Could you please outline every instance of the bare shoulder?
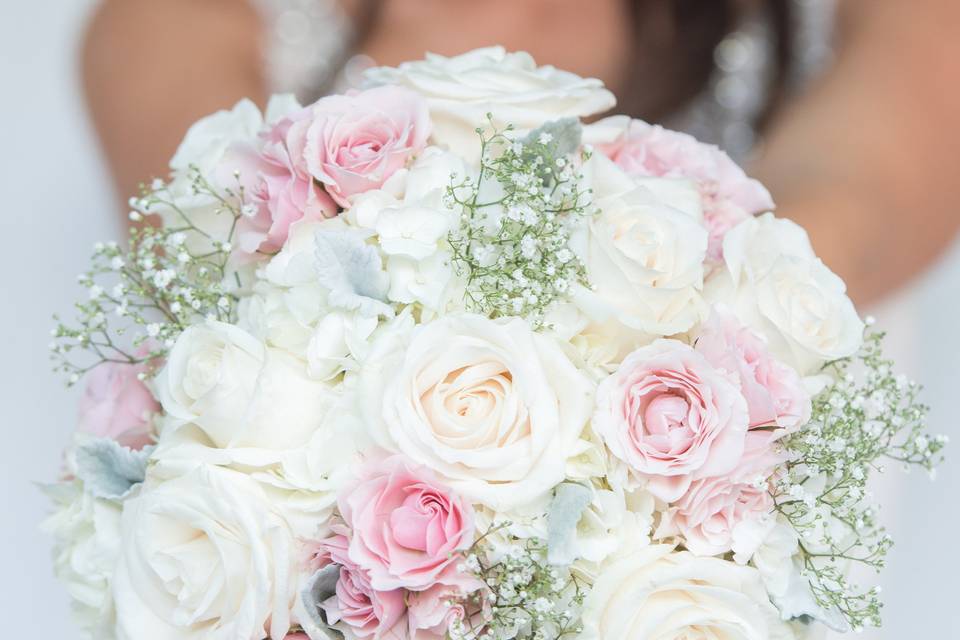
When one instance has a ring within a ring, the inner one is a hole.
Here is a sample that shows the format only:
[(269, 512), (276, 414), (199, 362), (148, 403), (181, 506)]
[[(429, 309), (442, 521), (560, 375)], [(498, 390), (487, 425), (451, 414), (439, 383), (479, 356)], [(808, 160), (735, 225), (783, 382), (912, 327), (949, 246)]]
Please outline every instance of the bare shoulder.
[(120, 193), (132, 193), (140, 179), (164, 174), (167, 161), (188, 126), (199, 117), (234, 104), (241, 96), (263, 101), (265, 92), (260, 49), (262, 26), (257, 12), (244, 0), (103, 0), (92, 15), (82, 45), (81, 60), (83, 83), (89, 109)]
[[(136, 60), (156, 54), (169, 55), (170, 51), (180, 50), (188, 54), (202, 53), (205, 49), (228, 46), (244, 49), (256, 47), (261, 26), (256, 11), (244, 0), (110, 0), (104, 0), (96, 8), (89, 23), (84, 42), (84, 59), (86, 63), (115, 64), (131, 57)], [(122, 52), (121, 60), (117, 60), (117, 54)]]
[[(905, 2), (901, 0), (844, 0), (836, 5), (841, 35), (873, 37), (882, 32), (893, 30), (903, 33), (937, 35), (955, 34), (956, 27), (960, 22), (960, 3), (955, 0), (922, 0), (914, 2)], [(948, 38), (952, 43), (956, 38)]]

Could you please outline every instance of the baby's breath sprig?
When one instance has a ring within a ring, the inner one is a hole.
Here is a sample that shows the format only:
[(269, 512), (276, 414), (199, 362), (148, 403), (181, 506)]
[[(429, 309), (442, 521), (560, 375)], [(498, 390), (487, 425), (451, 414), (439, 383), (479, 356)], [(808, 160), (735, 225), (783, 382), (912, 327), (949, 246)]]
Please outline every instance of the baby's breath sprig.
[[(179, 205), (166, 184), (159, 180), (141, 188), (141, 197), (131, 199), (131, 221), (148, 223), (131, 229), (126, 249), (116, 242), (98, 243), (94, 246), (90, 269), (80, 275), (78, 281), (87, 291), (86, 299), (74, 304), (77, 314), (73, 323), (64, 322), (57, 316), (50, 347), (55, 371), (66, 374), (68, 386), (74, 384), (87, 372), (103, 363), (147, 364), (147, 376), (151, 365), (163, 357), (183, 330), (203, 317), (232, 322), (237, 301), (234, 292), (240, 281), (230, 281), (229, 257), (237, 221), (244, 213), (244, 195), (242, 187), (217, 191), (196, 168), (190, 168), (188, 178), (193, 196), (209, 200), (215, 215), (224, 216), (228, 230), (221, 238), (199, 227)], [(152, 225), (146, 217), (161, 210), (170, 214), (165, 226)]]
[(468, 307), (491, 317), (523, 316), (535, 326), (541, 324), (544, 313), (553, 302), (566, 296), (576, 284), (586, 285), (585, 269), (568, 245), (572, 226), (587, 212), (590, 204), (589, 190), (581, 189), (579, 167), (575, 154), (580, 145), (580, 124), (574, 118), (552, 122), (517, 140), (510, 125), (499, 131), (491, 122), (489, 130), (477, 129), (481, 145), (480, 169), (476, 180), (453, 181), (446, 194), (447, 205), (461, 212), (461, 225), (448, 236), (455, 267), (467, 280), (466, 295)]
[(835, 381), (814, 399), (811, 422), (803, 429), (784, 441), (791, 458), (774, 491), (775, 506), (799, 534), (804, 575), (809, 579), (811, 591), (823, 609), (840, 613), (853, 629), (880, 625), (879, 587), (864, 591), (847, 580), (847, 564), (858, 563), (880, 570), (893, 543), (877, 519), (877, 508), (870, 502), (866, 484), (871, 471), (883, 472), (883, 460), (899, 462), (906, 467), (919, 466), (931, 472), (942, 459), (946, 436), (930, 437), (926, 432), (926, 407), (919, 400), (919, 385), (893, 373), (893, 363), (882, 355), (882, 333), (869, 333), (858, 356), (830, 363), (824, 369)]
[(515, 539), (506, 551), (495, 552), (485, 536), (480, 538), (466, 554), (462, 569), (477, 576), (487, 587), (470, 596), (474, 601), (469, 604), (471, 610), (482, 611), (482, 615), (468, 616), (454, 624), (449, 635), (454, 640), (557, 640), (581, 633), (580, 614), (585, 596), (585, 591), (568, 569), (547, 563), (547, 543), (537, 538)]

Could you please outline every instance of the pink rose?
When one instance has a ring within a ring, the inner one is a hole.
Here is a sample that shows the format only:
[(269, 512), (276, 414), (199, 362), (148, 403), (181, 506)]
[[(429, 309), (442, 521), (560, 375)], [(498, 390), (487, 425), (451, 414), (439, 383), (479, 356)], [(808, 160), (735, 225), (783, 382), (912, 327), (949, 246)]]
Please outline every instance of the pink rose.
[(350, 197), (382, 186), (386, 180), (424, 148), (431, 131), (431, 124), (426, 103), (418, 94), (400, 87), (384, 86), (359, 92), (322, 98), (311, 109), (311, 122), (305, 133), (304, 152), (307, 166), (313, 177), (323, 183), (336, 202), (348, 207)]
[(699, 183), (699, 189), (704, 215), (704, 224), (708, 233), (707, 260), (719, 265), (723, 260), (723, 240), (728, 231), (744, 220), (749, 218), (750, 214), (731, 201), (717, 196), (715, 183)]
[(340, 512), (352, 533), (349, 551), (350, 559), (369, 572), (371, 583), (377, 590), (387, 590), (403, 587), (414, 590), (425, 590), (437, 583), (458, 584), (465, 578), (456, 574), (455, 564), (459, 561), (459, 553), (473, 544), (474, 518), (472, 507), (439, 481), (430, 469), (414, 466), (399, 455), (383, 460), (371, 461), (362, 471), (358, 482), (341, 493), (338, 502)]
[(483, 584), (478, 581), (475, 585), (465, 588), (458, 586), (438, 584), (424, 591), (408, 592), (407, 597), (409, 636), (418, 640), (444, 639), (451, 636), (448, 632), (454, 623), (466, 620), (468, 616), (466, 596), (470, 593), (482, 588)]
[(248, 204), (254, 208), (238, 220), (236, 234), (237, 249), (242, 253), (251, 254), (257, 252), (273, 253), (280, 250), (288, 237), (290, 226), (301, 219), (316, 220), (337, 215), (337, 207), (330, 197), (309, 173), (304, 158), (303, 140), (310, 123), (308, 109), (290, 118), (285, 118), (263, 134), (260, 147), (249, 144), (236, 145), (227, 152), (219, 179), (223, 186), (235, 186), (234, 172), (239, 171), (241, 184), (245, 190)]
[(144, 371), (143, 365), (107, 362), (90, 371), (84, 393), (79, 402), (79, 431), (101, 437), (113, 438), (123, 445), (138, 450), (152, 442), (149, 415), (160, 410), (160, 406), (150, 391), (137, 375)]
[(704, 478), (694, 481), (684, 495), (665, 512), (656, 536), (663, 537), (679, 534), (683, 536), (687, 549), (698, 556), (719, 555), (729, 551), (744, 552), (749, 557), (762, 537), (748, 528), (764, 529), (765, 523), (770, 523), (774, 507), (773, 500), (769, 492), (768, 481), (774, 470), (785, 459), (769, 452), (745, 456), (733, 474)]
[(335, 589), (335, 594), (320, 604), (330, 625), (340, 624), (349, 627), (356, 638), (404, 638), (402, 629), (406, 622), (405, 590), (401, 589), (382, 591), (373, 589), (366, 571), (351, 561), (348, 554), (349, 541), (345, 535), (337, 533), (320, 544), (326, 553), (326, 563), (333, 563), (341, 566)]
[(791, 367), (775, 359), (769, 352), (764, 338), (741, 324), (735, 316), (723, 307), (715, 310), (702, 328), (695, 347), (713, 366), (736, 376), (739, 380), (741, 392), (747, 402), (750, 428), (780, 427), (772, 431), (752, 431), (752, 437), (766, 436), (766, 441), (776, 439), (800, 427), (809, 420), (811, 412), (811, 400), (802, 383), (800, 375)]
[(772, 210), (774, 203), (768, 191), (759, 181), (749, 178), (739, 166), (716, 146), (700, 142), (690, 135), (670, 130), (638, 120), (632, 120), (618, 139), (611, 143), (598, 145), (598, 150), (608, 157), (630, 175), (692, 179), (698, 181), (704, 210), (704, 220), (709, 232), (708, 256), (719, 263), (721, 257), (723, 236), (736, 223), (754, 214)]
[(682, 496), (695, 479), (726, 474), (737, 467), (744, 450), (748, 416), (746, 402), (734, 383), (712, 367), (704, 357), (686, 344), (675, 340), (661, 339), (628, 355), (616, 371), (598, 386), (597, 407), (593, 420), (594, 428), (613, 454), (627, 465), (636, 477), (647, 481), (647, 490), (668, 503)]

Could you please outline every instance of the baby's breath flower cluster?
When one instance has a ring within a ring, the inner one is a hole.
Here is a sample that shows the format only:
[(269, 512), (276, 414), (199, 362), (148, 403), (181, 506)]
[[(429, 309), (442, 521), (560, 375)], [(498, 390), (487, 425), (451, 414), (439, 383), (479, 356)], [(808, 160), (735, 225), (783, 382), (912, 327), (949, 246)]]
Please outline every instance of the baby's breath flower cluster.
[(547, 545), (545, 541), (535, 538), (514, 541), (505, 553), (496, 553), (481, 537), (466, 556), (463, 569), (477, 576), (487, 586), (473, 596), (472, 608), (483, 611), (482, 615), (457, 621), (450, 630), (450, 636), (456, 640), (556, 640), (581, 632), (579, 617), (585, 593), (567, 567), (554, 566), (547, 563)]
[(131, 199), (130, 219), (138, 223), (161, 209), (174, 213), (176, 220), (159, 227), (149, 223), (133, 228), (126, 249), (114, 241), (94, 245), (91, 268), (78, 277), (79, 284), (86, 289), (86, 298), (75, 304), (77, 314), (73, 323), (66, 323), (56, 316), (51, 349), (55, 370), (66, 374), (68, 385), (76, 383), (86, 372), (105, 362), (129, 363), (154, 362), (163, 356), (185, 328), (203, 319), (213, 319), (228, 322), (234, 321), (236, 298), (233, 292), (239, 285), (238, 275), (228, 282), (231, 242), (237, 221), (243, 213), (243, 189), (218, 191), (194, 168), (189, 173), (192, 195), (212, 199), (217, 213), (233, 220), (225, 237), (219, 238), (198, 227), (168, 193), (168, 186), (159, 180), (142, 189), (142, 197)]
[(467, 280), (467, 304), (474, 310), (490, 316), (522, 316), (537, 324), (551, 303), (568, 295), (573, 286), (586, 283), (584, 267), (568, 246), (571, 226), (589, 209), (589, 192), (580, 188), (579, 162), (574, 154), (579, 147), (581, 125), (575, 120), (559, 120), (534, 131), (522, 139), (511, 139), (511, 127), (490, 134), (478, 129), (481, 140), (481, 160), (478, 178), (451, 185), (447, 193), (447, 204), (461, 213), (461, 224), (449, 237), (455, 266)]
[(785, 444), (792, 457), (774, 491), (777, 507), (799, 534), (804, 571), (819, 605), (842, 614), (853, 629), (880, 625), (879, 587), (864, 591), (846, 579), (847, 564), (854, 562), (881, 569), (892, 541), (877, 520), (877, 508), (870, 502), (866, 484), (871, 470), (883, 471), (883, 460), (892, 460), (909, 467), (915, 465), (930, 471), (942, 460), (941, 451), (948, 438), (927, 436), (925, 421), (927, 409), (918, 399), (919, 385), (893, 373), (892, 362), (882, 357), (882, 333), (869, 333), (857, 358), (828, 363), (825, 371), (837, 380), (814, 399), (811, 422), (801, 431), (788, 438)]

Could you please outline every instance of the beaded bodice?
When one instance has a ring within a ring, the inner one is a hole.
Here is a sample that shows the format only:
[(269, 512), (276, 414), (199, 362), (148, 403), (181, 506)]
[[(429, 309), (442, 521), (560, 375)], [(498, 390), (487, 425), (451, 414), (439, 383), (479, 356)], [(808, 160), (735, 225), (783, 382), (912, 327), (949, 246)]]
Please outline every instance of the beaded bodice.
[[(719, 43), (714, 52), (715, 69), (706, 87), (697, 98), (664, 121), (665, 126), (689, 132), (701, 140), (719, 145), (741, 161), (757, 143), (757, 136), (753, 125), (766, 102), (773, 83), (772, 49), (774, 45), (771, 27), (761, 14), (746, 20)], [(342, 64), (344, 49), (350, 40), (351, 24), (335, 0), (254, 0), (262, 12), (267, 26), (265, 56), (267, 74), (274, 92), (293, 92), (303, 100), (315, 99), (321, 87), (346, 88), (358, 82), (360, 71), (373, 63), (356, 55)], [(805, 85), (829, 60), (836, 0), (794, 0), (794, 66), (787, 86), (795, 88)]]

